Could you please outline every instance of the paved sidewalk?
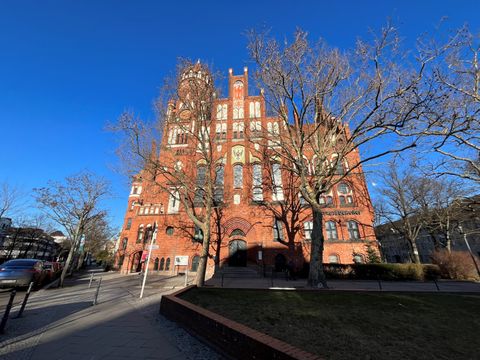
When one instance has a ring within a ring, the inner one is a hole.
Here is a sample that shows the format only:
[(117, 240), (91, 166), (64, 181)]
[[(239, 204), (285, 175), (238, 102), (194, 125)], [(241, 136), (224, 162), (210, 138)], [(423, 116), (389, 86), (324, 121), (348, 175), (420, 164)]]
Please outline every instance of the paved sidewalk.
[(158, 314), (161, 295), (170, 293), (183, 286), (184, 279), (179, 277), (162, 277), (153, 275), (149, 278), (143, 299), (138, 299), (141, 277), (137, 275), (126, 276), (113, 273), (102, 273), (102, 282), (98, 306), (92, 306), (96, 284), (88, 289), (89, 275), (68, 281), (65, 288), (44, 290), (38, 292), (33, 295), (22, 318), (9, 320), (6, 334), (0, 337), (0, 358), (5, 359), (53, 360), (58, 359), (86, 359), (90, 360), (103, 359), (221, 359), (219, 355)]

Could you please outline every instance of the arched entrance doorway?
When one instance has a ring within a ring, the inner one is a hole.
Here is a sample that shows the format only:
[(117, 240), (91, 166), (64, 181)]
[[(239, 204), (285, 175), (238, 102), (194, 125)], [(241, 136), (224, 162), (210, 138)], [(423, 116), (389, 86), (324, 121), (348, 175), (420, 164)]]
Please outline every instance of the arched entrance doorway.
[(275, 271), (280, 272), (280, 271), (284, 271), (286, 268), (287, 260), (286, 262), (286, 258), (282, 253), (281, 255), (280, 253), (275, 256)]
[(131, 261), (130, 272), (140, 272), (141, 270), (142, 264), (141, 260), (142, 254), (142, 250), (131, 255)]
[(247, 249), (246, 242), (242, 240), (232, 240), (229, 245), (229, 260), (228, 262), (229, 266), (238, 267), (243, 267), (247, 265)]

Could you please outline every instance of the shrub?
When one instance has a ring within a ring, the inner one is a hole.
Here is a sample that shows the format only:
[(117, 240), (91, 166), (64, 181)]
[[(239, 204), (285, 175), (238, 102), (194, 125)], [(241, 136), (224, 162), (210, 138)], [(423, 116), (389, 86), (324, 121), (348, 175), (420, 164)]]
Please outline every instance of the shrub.
[(383, 280), (429, 280), (437, 278), (439, 274), (439, 270), (436, 266), (432, 265), (414, 264), (410, 263), (406, 264), (387, 264), (382, 263), (378, 264), (358, 264), (352, 265), (354, 278), (358, 279)]
[(432, 253), (432, 263), (438, 265), (442, 278), (461, 280), (478, 279), (478, 275), (474, 264), (472, 258), (468, 252), (464, 251), (453, 251), (449, 252), (446, 250), (438, 250)]
[(323, 264), (324, 270), (325, 276), (326, 274), (327, 279), (347, 279), (351, 277), (352, 273), (352, 267), (351, 265), (339, 264)]

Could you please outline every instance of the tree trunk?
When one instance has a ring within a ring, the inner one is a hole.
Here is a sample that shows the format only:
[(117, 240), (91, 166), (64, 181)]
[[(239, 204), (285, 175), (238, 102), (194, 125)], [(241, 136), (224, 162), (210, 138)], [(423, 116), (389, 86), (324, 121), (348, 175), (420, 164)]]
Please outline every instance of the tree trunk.
[(60, 275), (59, 287), (63, 287), (64, 281), (72, 262), (73, 257), (76, 251), (78, 244), (81, 239), (80, 234), (80, 226), (78, 226), (75, 232), (74, 241), (69, 251), (61, 276)]
[(80, 270), (82, 268), (85, 257), (85, 251), (82, 251), (79, 257), (79, 260), (76, 267), (76, 270)]
[(205, 279), (206, 273), (206, 269), (208, 261), (209, 248), (210, 244), (210, 229), (208, 225), (204, 232), (204, 236), (202, 244), (202, 248), (198, 267), (195, 282), (198, 287), (204, 286)]
[(310, 266), (308, 280), (308, 287), (319, 287), (320, 283), (324, 288), (328, 288), (323, 268), (323, 251), (324, 247), (323, 226), (323, 215), (320, 210), (312, 209), (313, 217), (313, 227), (311, 235), (311, 245)]
[(409, 240), (409, 244), (410, 242), (412, 252), (411, 253), (411, 259), (413, 263), (420, 264), (420, 259), (417, 245), (415, 240)]

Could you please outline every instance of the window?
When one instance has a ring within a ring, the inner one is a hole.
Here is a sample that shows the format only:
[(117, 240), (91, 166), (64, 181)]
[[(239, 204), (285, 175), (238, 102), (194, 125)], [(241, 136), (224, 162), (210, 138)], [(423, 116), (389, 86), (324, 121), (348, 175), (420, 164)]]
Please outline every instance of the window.
[(217, 106), (217, 119), (219, 120), (223, 120), (227, 119), (227, 112), (228, 108), (227, 104), (220, 104), (218, 105)]
[(233, 124), (233, 139), (243, 139), (244, 137), (244, 123), (242, 122), (236, 122), (234, 123)]
[(328, 259), (329, 263), (339, 263), (339, 259), (338, 255), (332, 254), (333, 255), (329, 255)]
[(167, 258), (166, 261), (165, 266), (165, 270), (168, 271), (170, 270), (170, 258)]
[(337, 188), (337, 193), (338, 191), (339, 197), (340, 205), (344, 206), (353, 204), (353, 200), (352, 191), (350, 187), (345, 183), (340, 183)]
[(133, 201), (132, 200), (130, 210), (131, 212), (134, 208), (136, 203), (137, 202)]
[(165, 263), (165, 259), (162, 257), (160, 261), (160, 265), (159, 270), (163, 271), (164, 269)]
[(299, 191), (298, 197), (299, 195), (299, 202), (301, 207), (309, 205), (308, 204), (308, 203), (301, 193)]
[(127, 230), (131, 229), (132, 219), (133, 218), (129, 218), (128, 217), (127, 222), (125, 229)]
[(327, 238), (329, 240), (337, 240), (338, 238), (337, 232), (336, 225), (334, 221), (327, 221), (325, 224), (326, 228)]
[(224, 197), (224, 167), (222, 166), (217, 166), (216, 171), (215, 183), (214, 196), (214, 200), (217, 202), (222, 202)]
[(255, 104), (255, 117), (259, 118), (261, 117), (261, 113), (260, 102), (256, 101)]
[(261, 134), (261, 122), (259, 121), (251, 121), (250, 123), (250, 127), (251, 137), (259, 137)]
[(234, 229), (231, 233), (230, 235), (231, 237), (234, 236), (245, 236), (245, 233), (240, 229)]
[(172, 193), (170, 193), (169, 200), (168, 209), (168, 213), (170, 214), (174, 213), (178, 213), (180, 204), (179, 198), (179, 194), (178, 190), (172, 189), (171, 188)]
[(122, 243), (122, 248), (124, 251), (127, 247), (128, 243), (128, 238), (124, 237), (126, 238), (123, 238)]
[(272, 173), (273, 189), (272, 200), (275, 201), (283, 201), (284, 199), (282, 184), (281, 167), (282, 166), (278, 163), (274, 163), (272, 166)]
[(360, 239), (358, 224), (356, 221), (351, 220), (347, 222), (347, 226), (349, 234), (349, 238), (352, 240)]
[(313, 228), (313, 221), (307, 221), (305, 222), (304, 223), (304, 227), (305, 239), (310, 240)]
[(347, 184), (345, 183), (340, 183), (338, 186), (338, 192), (341, 194), (346, 194), (350, 193), (350, 190)]
[(156, 258), (155, 258), (153, 270), (158, 271), (159, 265), (159, 261), (158, 257)]
[(332, 157), (331, 164), (332, 168), (335, 168), (335, 174), (339, 175), (343, 175), (345, 174), (345, 170), (343, 164), (343, 160), (339, 158), (337, 154), (334, 154)]
[(174, 234), (174, 228), (171, 226), (167, 226), (166, 230), (166, 234), (170, 236)]
[(261, 164), (255, 163), (252, 167), (253, 169), (252, 173), (253, 177), (252, 180), (253, 191), (253, 195), (252, 197), (253, 201), (263, 201), (262, 180), (262, 171)]
[(151, 226), (152, 225), (147, 225), (143, 241), (144, 244), (149, 243), (153, 236), (153, 230)]
[(204, 193), (204, 189), (206, 178), (206, 170), (207, 170), (206, 166), (200, 166), (196, 168), (198, 169), (197, 170), (196, 188), (195, 193), (194, 202), (196, 206), (199, 206), (203, 204), (204, 197), (205, 191)]
[(137, 243), (141, 243), (143, 239), (144, 233), (144, 229), (143, 225), (140, 225), (138, 229), (137, 236), (136, 244)]
[(233, 166), (234, 187), (235, 188), (242, 188), (243, 186), (243, 167), (241, 164), (237, 164)]
[(121, 267), (123, 264), (125, 256), (123, 255), (122, 254), (119, 258), (118, 263), (118, 267)]
[(274, 219), (273, 230), (273, 241), (282, 241), (284, 240), (283, 231), (283, 226), (282, 221), (276, 218)]
[(255, 116), (254, 102), (250, 102), (249, 107), (249, 116), (250, 118), (254, 118)]

